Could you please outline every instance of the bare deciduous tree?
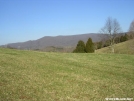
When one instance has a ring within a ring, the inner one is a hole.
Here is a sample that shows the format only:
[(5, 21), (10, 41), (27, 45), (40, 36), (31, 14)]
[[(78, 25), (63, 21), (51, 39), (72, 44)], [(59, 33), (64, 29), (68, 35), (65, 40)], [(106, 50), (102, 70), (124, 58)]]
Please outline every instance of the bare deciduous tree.
[(130, 25), (129, 32), (134, 32), (134, 20), (133, 20)]
[(122, 32), (121, 31), (120, 25), (116, 19), (113, 19), (109, 17), (106, 21), (106, 22), (104, 26), (101, 30), (101, 33), (106, 34), (108, 37), (110, 41), (110, 44), (111, 48), (113, 54), (114, 52), (114, 41), (118, 33)]
[(134, 20), (133, 20), (130, 25), (129, 30), (130, 39), (133, 39), (134, 37)]

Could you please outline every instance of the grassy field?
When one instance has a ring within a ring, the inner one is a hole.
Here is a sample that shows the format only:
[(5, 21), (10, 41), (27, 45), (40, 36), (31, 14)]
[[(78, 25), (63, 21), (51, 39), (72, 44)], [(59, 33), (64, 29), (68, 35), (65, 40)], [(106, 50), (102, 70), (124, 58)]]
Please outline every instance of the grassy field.
[[(134, 54), (134, 39), (130, 40), (128, 40), (128, 41), (117, 44), (116, 43), (114, 47), (115, 49), (115, 53), (124, 54)], [(96, 50), (96, 53), (110, 53), (111, 51), (110, 47), (106, 47), (101, 49)]]
[(105, 101), (105, 98), (109, 97), (110, 98), (134, 98), (134, 55), (116, 54), (93, 54), (61, 53), (50, 53), (30, 51), (15, 50), (0, 48), (0, 101)]

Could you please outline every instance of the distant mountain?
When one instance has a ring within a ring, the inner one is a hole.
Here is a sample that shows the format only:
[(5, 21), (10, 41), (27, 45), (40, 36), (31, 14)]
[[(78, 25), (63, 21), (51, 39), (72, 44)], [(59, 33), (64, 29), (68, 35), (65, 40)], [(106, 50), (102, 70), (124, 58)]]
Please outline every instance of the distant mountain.
[[(74, 35), (62, 36), (56, 36), (54, 37), (50, 36), (46, 36), (36, 40), (24, 42), (12, 43), (8, 44), (8, 47), (16, 48), (21, 49), (34, 49), (35, 51), (35, 49), (39, 50), (37, 49), (41, 50), (44, 49), (42, 50), (47, 50), (45, 49), (46, 47), (48, 52), (50, 46), (51, 50), (53, 48), (51, 47), (66, 48), (68, 47), (71, 48), (76, 46), (78, 41), (81, 40), (83, 40), (85, 42), (87, 41), (89, 37), (92, 38), (93, 42), (97, 42), (103, 40), (101, 39), (105, 38), (105, 35), (104, 34), (100, 34), (91, 33), (87, 34)], [(6, 47), (5, 44), (4, 47)]]

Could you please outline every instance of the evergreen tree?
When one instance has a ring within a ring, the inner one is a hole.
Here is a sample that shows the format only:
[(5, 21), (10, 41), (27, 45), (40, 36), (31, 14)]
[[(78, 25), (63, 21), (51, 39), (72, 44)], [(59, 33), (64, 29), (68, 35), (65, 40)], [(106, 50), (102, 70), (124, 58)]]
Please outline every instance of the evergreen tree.
[(123, 34), (120, 38), (120, 42), (124, 42), (124, 37)]
[(94, 51), (94, 45), (91, 38), (89, 38), (86, 44), (86, 52), (89, 53), (93, 53)]
[(85, 45), (83, 41), (81, 39), (80, 42), (79, 40), (75, 50), (72, 52), (77, 53), (85, 53)]
[(101, 49), (103, 47), (102, 42), (101, 40), (99, 43), (98, 41), (97, 48), (97, 49)]
[(128, 35), (126, 34), (124, 35), (122, 35), (120, 39), (121, 42), (127, 41), (128, 39)]
[(128, 39), (128, 35), (126, 33), (124, 36), (124, 41), (127, 41)]

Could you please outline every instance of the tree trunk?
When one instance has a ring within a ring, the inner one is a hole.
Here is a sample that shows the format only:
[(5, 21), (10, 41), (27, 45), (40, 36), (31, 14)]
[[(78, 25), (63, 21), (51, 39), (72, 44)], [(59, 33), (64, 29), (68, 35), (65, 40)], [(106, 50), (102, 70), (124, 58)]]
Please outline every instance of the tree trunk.
[(114, 47), (112, 45), (112, 53), (114, 53)]

